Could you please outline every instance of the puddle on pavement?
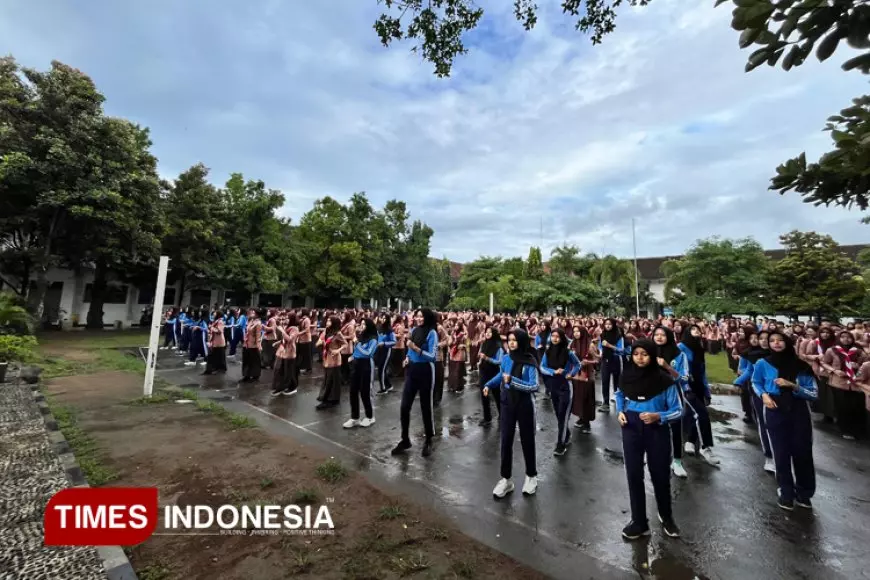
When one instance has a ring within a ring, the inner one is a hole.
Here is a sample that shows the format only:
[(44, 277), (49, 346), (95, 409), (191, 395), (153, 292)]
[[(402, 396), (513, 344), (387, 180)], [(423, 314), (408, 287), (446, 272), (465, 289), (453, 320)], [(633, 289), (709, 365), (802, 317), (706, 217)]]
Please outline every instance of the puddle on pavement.
[(648, 578), (658, 580), (708, 580), (710, 579), (697, 573), (688, 565), (665, 550), (659, 550), (657, 545), (651, 539), (647, 538), (632, 544), (632, 567), (639, 573), (642, 578)]
[(616, 451), (606, 448), (602, 448), (601, 452), (605, 460), (609, 463), (613, 464), (624, 465), (624, 454), (620, 451)]
[(722, 423), (726, 423), (738, 416), (737, 414), (708, 407), (708, 411), (711, 421), (716, 422)]

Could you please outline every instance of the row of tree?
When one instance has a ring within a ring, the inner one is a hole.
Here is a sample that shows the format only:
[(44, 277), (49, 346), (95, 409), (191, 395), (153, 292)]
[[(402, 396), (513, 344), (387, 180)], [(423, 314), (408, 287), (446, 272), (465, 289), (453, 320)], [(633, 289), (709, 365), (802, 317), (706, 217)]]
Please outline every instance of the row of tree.
[(188, 289), (218, 287), (241, 292), (286, 292), (330, 299), (403, 297), (417, 302), (445, 302), (450, 290), (449, 265), (428, 259), (432, 229), (421, 222), (411, 220), (404, 202), (390, 201), (379, 211), (359, 192), (344, 205), (329, 197), (317, 201), (295, 226), (278, 212), (286, 202), (283, 193), (234, 173), (222, 188), (211, 185), (208, 169), (199, 163), (170, 182), (159, 178), (148, 130), (127, 120), (104, 115), (104, 97), (85, 73), (55, 61), (47, 72), (22, 67), (11, 57), (0, 58), (0, 274), (4, 284), (26, 299), (29, 311), (41, 316), (50, 268), (94, 269), (87, 326), (102, 329), (103, 307), (111, 282), (118, 280), (146, 286), (154, 283), (156, 258), (163, 253), (171, 258), (170, 281), (183, 285), (175, 300), (180, 301)]

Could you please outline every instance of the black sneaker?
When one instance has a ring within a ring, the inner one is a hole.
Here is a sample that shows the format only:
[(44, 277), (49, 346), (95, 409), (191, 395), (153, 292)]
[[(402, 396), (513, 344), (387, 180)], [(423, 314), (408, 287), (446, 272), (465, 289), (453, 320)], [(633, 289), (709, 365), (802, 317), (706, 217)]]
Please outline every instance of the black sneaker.
[(746, 414), (743, 418), (743, 422), (746, 424), (750, 425), (754, 424), (754, 421), (751, 416), (747, 415)]
[(794, 511), (794, 502), (791, 500), (784, 500), (781, 496), (778, 500), (777, 505), (784, 510), (789, 511)]
[(281, 395), (282, 391), (272, 391), (271, 394), (272, 397), (277, 397)]
[(798, 506), (803, 508), (812, 510), (813, 506), (810, 499), (796, 499), (794, 503)]
[(432, 451), (432, 444), (430, 439), (426, 439), (422, 451), (422, 456), (424, 457), (428, 457), (431, 455)]
[(609, 413), (610, 411), (610, 406), (606, 404), (602, 404), (598, 409), (599, 412), (605, 413)]
[(650, 530), (648, 524), (640, 524), (632, 521), (623, 529), (622, 534), (625, 539), (631, 540), (635, 540), (641, 537), (650, 535)]
[(398, 455), (403, 454), (412, 447), (411, 441), (401, 440), (391, 452), (391, 455), (395, 456)]
[(580, 428), (581, 435), (582, 434), (591, 434), (591, 427), (589, 423), (584, 423)]
[(659, 520), (661, 523), (664, 531), (666, 535), (672, 538), (676, 538), (680, 537), (680, 531), (678, 527), (675, 523), (672, 517), (667, 519), (663, 519), (659, 514)]
[(291, 390), (285, 390), (281, 391), (281, 394), (285, 396), (291, 396), (296, 394), (297, 393), (297, 389), (293, 389)]
[(563, 456), (566, 452), (566, 446), (563, 444), (558, 444), (555, 449), (554, 452), (554, 456)]

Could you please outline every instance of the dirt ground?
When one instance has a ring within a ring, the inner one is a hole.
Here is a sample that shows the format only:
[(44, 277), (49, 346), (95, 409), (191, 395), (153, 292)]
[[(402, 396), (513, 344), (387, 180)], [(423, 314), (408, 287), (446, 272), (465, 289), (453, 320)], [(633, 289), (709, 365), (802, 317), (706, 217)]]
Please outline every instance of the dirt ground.
[(254, 503), (308, 503), (328, 505), (336, 530), (335, 536), (156, 536), (127, 552), (141, 580), (188, 578), (263, 580), (283, 578), (318, 578), (379, 579), (406, 577), (429, 578), (543, 578), (507, 557), (464, 536), (435, 514), (378, 490), (351, 469), (343, 480), (331, 484), (317, 476), (317, 468), (330, 459), (289, 439), (273, 436), (255, 428), (234, 429), (228, 421), (197, 411), (196, 406), (173, 403), (130, 405), (141, 392), (141, 378), (126, 372), (105, 373), (52, 379), (45, 386), (54, 403), (75, 409), (80, 427), (93, 438), (104, 453), (103, 463), (118, 476), (109, 486), (158, 486), (161, 505), (203, 503), (212, 505)]

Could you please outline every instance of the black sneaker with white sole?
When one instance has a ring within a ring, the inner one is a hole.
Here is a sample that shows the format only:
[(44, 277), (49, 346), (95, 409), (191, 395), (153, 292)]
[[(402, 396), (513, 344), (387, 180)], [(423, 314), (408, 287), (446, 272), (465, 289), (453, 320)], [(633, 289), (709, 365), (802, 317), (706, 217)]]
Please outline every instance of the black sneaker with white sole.
[(786, 511), (794, 511), (794, 502), (791, 500), (786, 500), (780, 497), (778, 500), (777, 505), (781, 508)]
[(666, 535), (672, 538), (676, 538), (680, 537), (680, 531), (678, 527), (671, 516), (671, 518), (663, 519), (659, 514), (659, 520)]
[(794, 503), (799, 507), (812, 510), (814, 508), (810, 499), (796, 499)]
[(648, 524), (642, 524), (632, 521), (622, 530), (622, 534), (625, 539), (631, 540), (635, 540), (641, 537), (650, 535), (650, 530)]
[(563, 456), (566, 452), (566, 446), (562, 444), (558, 444), (555, 449), (554, 452), (554, 456)]

